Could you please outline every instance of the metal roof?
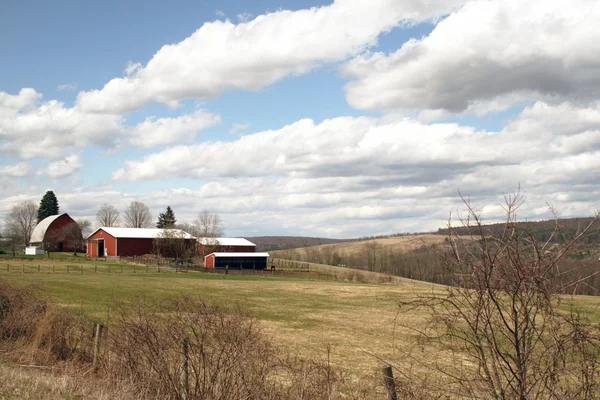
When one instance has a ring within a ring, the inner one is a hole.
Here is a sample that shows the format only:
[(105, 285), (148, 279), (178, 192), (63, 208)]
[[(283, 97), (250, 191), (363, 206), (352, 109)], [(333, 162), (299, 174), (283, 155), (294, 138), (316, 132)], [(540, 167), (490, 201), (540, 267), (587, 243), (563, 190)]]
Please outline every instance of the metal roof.
[(37, 224), (33, 231), (30, 239), (30, 243), (40, 243), (44, 241), (44, 237), (45, 233), (51, 224), (54, 220), (67, 213), (62, 213), (64, 214), (54, 215), (50, 216), (44, 219)]
[(255, 244), (243, 238), (218, 238), (202, 237), (197, 239), (200, 244), (207, 245), (233, 246), (256, 246)]
[(239, 258), (243, 257), (247, 258), (258, 257), (269, 257), (269, 253), (265, 252), (241, 252), (237, 253), (233, 252), (215, 252), (205, 256), (205, 258), (211, 255), (213, 255), (217, 257), (224, 257)]
[(185, 239), (194, 239), (196, 238), (186, 232), (179, 229), (170, 229), (148, 228), (131, 228), (109, 227), (100, 227), (87, 237), (89, 238), (100, 230), (104, 231), (115, 238), (128, 238), (151, 239), (159, 238), (163, 236), (163, 232), (167, 231), (173, 234), (173, 237)]

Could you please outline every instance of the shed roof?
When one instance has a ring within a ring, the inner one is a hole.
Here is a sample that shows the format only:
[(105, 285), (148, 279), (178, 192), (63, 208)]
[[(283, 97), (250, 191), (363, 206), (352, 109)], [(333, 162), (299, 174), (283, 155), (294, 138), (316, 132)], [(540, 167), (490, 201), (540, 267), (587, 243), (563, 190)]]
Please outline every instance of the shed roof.
[(40, 243), (44, 241), (44, 237), (45, 233), (51, 224), (55, 220), (61, 216), (67, 214), (65, 213), (61, 214), (49, 216), (44, 219), (37, 224), (32, 233), (30, 240), (31, 243)]
[(204, 245), (209, 245), (232, 246), (257, 246), (251, 242), (244, 238), (222, 238), (224, 237), (218, 238), (202, 237), (198, 238), (198, 242)]
[(186, 232), (179, 229), (170, 229), (148, 228), (131, 228), (109, 227), (100, 227), (87, 237), (89, 238), (100, 230), (104, 231), (116, 238), (128, 238), (151, 239), (160, 238), (165, 231), (172, 233), (174, 238), (191, 239), (195, 239), (193, 236)]
[(250, 258), (269, 257), (269, 253), (265, 252), (217, 252), (207, 255), (205, 258), (211, 255), (213, 255), (216, 257), (244, 258)]

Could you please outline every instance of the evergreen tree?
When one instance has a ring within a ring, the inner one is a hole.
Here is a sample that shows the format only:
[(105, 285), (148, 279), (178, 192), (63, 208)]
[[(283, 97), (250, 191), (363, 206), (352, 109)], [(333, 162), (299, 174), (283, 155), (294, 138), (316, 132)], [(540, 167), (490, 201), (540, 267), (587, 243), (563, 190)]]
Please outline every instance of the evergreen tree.
[(157, 228), (169, 228), (174, 226), (176, 222), (175, 214), (174, 213), (172, 209), (168, 206), (165, 212), (159, 214), (157, 225), (156, 224)]
[(40, 203), (37, 215), (37, 221), (38, 223), (44, 219), (50, 216), (59, 214), (59, 207), (57, 198), (52, 190), (48, 190), (43, 197)]

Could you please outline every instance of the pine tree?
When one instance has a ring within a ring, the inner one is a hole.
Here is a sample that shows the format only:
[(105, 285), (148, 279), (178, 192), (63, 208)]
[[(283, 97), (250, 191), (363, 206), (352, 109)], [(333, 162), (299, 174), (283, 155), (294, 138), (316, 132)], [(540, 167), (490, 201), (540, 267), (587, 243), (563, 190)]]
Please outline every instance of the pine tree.
[(165, 212), (159, 214), (157, 225), (156, 224), (157, 228), (167, 228), (171, 227), (175, 225), (176, 221), (175, 215), (172, 209), (168, 206)]
[(44, 219), (50, 216), (59, 214), (59, 208), (58, 201), (56, 196), (52, 190), (48, 190), (43, 197), (40, 203), (37, 216), (37, 221), (38, 223)]

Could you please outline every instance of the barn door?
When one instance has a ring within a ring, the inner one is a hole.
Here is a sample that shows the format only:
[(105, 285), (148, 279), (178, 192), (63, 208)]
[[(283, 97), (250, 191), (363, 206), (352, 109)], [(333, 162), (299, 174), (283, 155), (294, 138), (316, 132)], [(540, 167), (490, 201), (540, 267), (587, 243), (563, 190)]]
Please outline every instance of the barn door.
[(104, 257), (104, 241), (105, 240), (102, 239), (98, 240), (98, 257)]

